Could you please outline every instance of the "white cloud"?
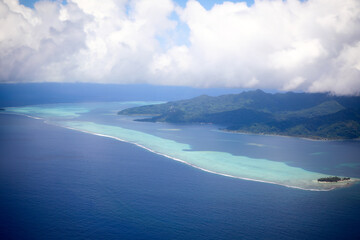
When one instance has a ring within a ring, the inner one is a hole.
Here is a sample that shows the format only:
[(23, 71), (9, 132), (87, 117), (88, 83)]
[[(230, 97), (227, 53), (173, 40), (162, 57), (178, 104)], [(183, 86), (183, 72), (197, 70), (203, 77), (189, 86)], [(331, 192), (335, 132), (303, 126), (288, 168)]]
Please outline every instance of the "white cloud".
[[(296, 0), (259, 0), (249, 7), (244, 3), (223, 2), (206, 11), (197, 1), (190, 0), (183, 9), (170, 0), (105, 0), (100, 3), (95, 0), (68, 0), (66, 6), (56, 2), (41, 1), (35, 4), (35, 8), (31, 9), (19, 4), (17, 0), (0, 0), (0, 82), (72, 81), (130, 83), (144, 83), (206, 87), (245, 87), (318, 92), (330, 91), (337, 94), (359, 94), (360, 88), (360, 2), (356, 0), (310, 0), (303, 2)], [(177, 45), (177, 26), (186, 25), (189, 29), (189, 44)], [(173, 14), (179, 15), (179, 20), (174, 20)]]
[[(243, 3), (234, 3), (226, 2), (220, 5), (215, 5), (211, 10), (207, 11), (196, 1), (189, 1), (186, 7), (179, 12), (180, 17), (190, 27), (190, 44), (187, 48), (187, 59), (191, 59), (191, 68), (182, 72), (181, 67), (172, 66), (173, 71), (169, 73), (167, 65), (162, 72), (157, 68), (158, 78), (173, 78), (172, 73), (176, 71), (179, 76), (186, 76), (185, 84), (190, 84), (200, 86), (218, 86), (272, 88), (287, 90), (320, 91), (331, 91), (338, 94), (345, 94), (358, 93), (360, 89), (359, 69), (355, 67), (360, 59), (360, 54), (354, 54), (355, 48), (360, 43), (360, 2), (356, 0), (337, 1), (333, 0), (309, 0), (305, 2), (300, 2), (296, 0), (280, 1), (272, 1), (264, 0), (255, 2), (254, 6), (248, 7)], [(177, 55), (170, 49), (168, 53), (164, 53), (162, 57), (154, 60), (165, 59), (169, 62), (176, 63)]]

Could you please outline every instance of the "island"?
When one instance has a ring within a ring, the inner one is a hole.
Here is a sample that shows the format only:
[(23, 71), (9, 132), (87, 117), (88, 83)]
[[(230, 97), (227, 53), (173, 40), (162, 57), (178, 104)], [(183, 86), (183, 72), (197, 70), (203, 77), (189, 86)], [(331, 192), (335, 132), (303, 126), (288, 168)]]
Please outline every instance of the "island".
[(350, 179), (349, 177), (345, 177), (341, 178), (336, 176), (332, 176), (332, 177), (319, 178), (318, 181), (319, 182), (328, 182), (330, 183), (344, 181), (349, 181)]
[(221, 130), (243, 133), (264, 134), (290, 136), (323, 140), (342, 139), (355, 139), (360, 137), (360, 97), (356, 96), (335, 96), (328, 93), (296, 93), (292, 92), (282, 93), (267, 93), (261, 90), (247, 91), (237, 94), (231, 94), (219, 96), (210, 96), (204, 95), (190, 99), (170, 102), (166, 103), (129, 108), (118, 112), (118, 114), (141, 116), (137, 121), (158, 122), (181, 123), (217, 124)]

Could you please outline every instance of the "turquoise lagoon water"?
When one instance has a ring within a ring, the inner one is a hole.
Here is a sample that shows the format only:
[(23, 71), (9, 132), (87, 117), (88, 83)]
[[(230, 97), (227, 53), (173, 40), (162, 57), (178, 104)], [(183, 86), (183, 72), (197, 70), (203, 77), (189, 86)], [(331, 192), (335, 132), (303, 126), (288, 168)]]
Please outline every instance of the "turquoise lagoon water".
[[(348, 146), (357, 148), (360, 143), (355, 141), (343, 146), (343, 142), (318, 142), (300, 139), (270, 136), (259, 136), (219, 132), (217, 126), (202, 125), (175, 125), (164, 123), (153, 123), (135, 122), (133, 117), (123, 116), (117, 116), (117, 111), (133, 106), (159, 103), (157, 102), (114, 102), (108, 103), (54, 104), (9, 108), (5, 110), (9, 112), (26, 115), (31, 117), (44, 119), (48, 123), (76, 130), (132, 143), (155, 153), (163, 155), (171, 159), (185, 163), (202, 170), (231, 177), (276, 184), (299, 189), (323, 191), (346, 186), (358, 181), (356, 171), (348, 171), (358, 167), (354, 160), (347, 157), (345, 162), (334, 158), (338, 156), (322, 149), (331, 149), (335, 151), (340, 147), (345, 153)], [(347, 176), (351, 175), (353, 182), (327, 183), (316, 182), (318, 178), (337, 174), (338, 173)], [(299, 150), (291, 152), (291, 147), (300, 146)], [(303, 146), (307, 151), (299, 154)], [(318, 149), (314, 149), (313, 145), (319, 145)], [(337, 147), (333, 148), (330, 145), (335, 143)], [(285, 149), (290, 149), (284, 155)], [(333, 169), (342, 170), (337, 172)]]

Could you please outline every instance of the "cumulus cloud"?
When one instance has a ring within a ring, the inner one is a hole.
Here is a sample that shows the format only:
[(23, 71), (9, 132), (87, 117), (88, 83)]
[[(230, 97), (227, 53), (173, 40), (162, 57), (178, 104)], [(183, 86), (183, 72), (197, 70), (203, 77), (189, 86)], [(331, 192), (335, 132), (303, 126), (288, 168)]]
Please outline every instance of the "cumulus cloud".
[[(66, 6), (56, 2), (40, 1), (31, 9), (19, 4), (17, 0), (1, 0), (0, 5), (0, 82), (71, 81), (126, 83), (145, 83), (171, 85), (184, 85), (200, 87), (222, 87), (265, 88), (314, 92), (332, 92), (336, 94), (360, 94), (360, 2), (356, 0), (309, 0), (302, 2), (295, 0), (259, 0), (249, 7), (244, 3), (223, 2), (207, 10), (194, 0), (189, 0), (184, 8), (169, 0), (106, 0), (100, 2), (93, 0), (68, 0)], [(176, 38), (185, 38), (178, 33), (183, 25), (189, 29), (186, 43), (180, 44)]]

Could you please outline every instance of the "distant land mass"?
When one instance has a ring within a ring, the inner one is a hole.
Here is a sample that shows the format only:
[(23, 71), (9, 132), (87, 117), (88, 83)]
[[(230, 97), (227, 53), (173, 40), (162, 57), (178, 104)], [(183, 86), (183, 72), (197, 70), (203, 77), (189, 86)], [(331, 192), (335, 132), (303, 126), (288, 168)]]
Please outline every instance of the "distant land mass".
[(136, 121), (180, 123), (197, 123), (216, 124), (222, 126), (223, 130), (247, 133), (279, 135), (310, 138), (315, 139), (354, 139), (360, 137), (360, 97), (352, 96), (335, 96), (323, 93), (296, 93), (292, 92), (271, 94), (260, 90), (243, 92), (238, 94), (228, 94), (215, 97), (204, 95), (186, 100), (174, 101), (162, 104), (152, 105), (130, 108), (118, 112), (118, 114), (127, 115), (134, 115), (146, 117)]

